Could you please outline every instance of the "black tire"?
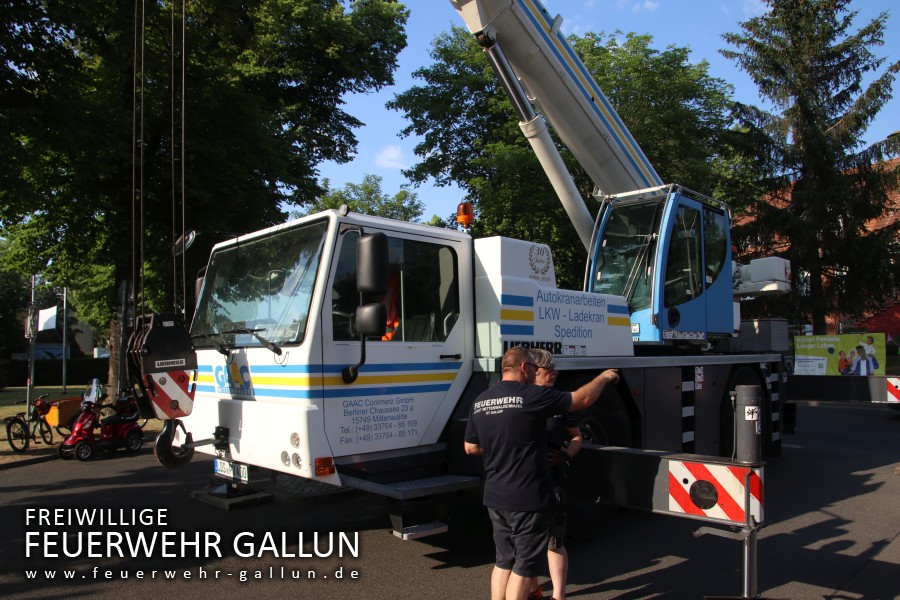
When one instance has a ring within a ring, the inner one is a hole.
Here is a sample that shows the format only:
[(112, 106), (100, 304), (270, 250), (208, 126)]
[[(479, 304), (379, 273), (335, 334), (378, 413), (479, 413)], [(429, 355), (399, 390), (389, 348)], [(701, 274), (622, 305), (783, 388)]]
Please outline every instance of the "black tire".
[[(569, 534), (593, 532), (609, 520), (617, 509), (596, 502), (597, 498), (609, 496), (608, 483), (604, 478), (598, 477), (592, 469), (590, 454), (584, 450), (572, 462), (572, 466), (568, 473), (569, 523)], [(626, 403), (619, 391), (618, 385), (607, 385), (600, 398), (594, 405), (578, 414), (578, 425), (585, 443), (606, 446), (630, 447), (635, 443), (631, 420)], [(564, 389), (574, 390), (594, 377), (595, 373), (574, 378), (564, 384)]]
[(615, 386), (609, 385), (605, 388), (601, 397), (595, 404), (585, 411), (579, 423), (584, 440), (599, 445), (627, 447), (631, 447), (634, 441), (632, 431), (631, 421), (624, 401)]
[(41, 438), (45, 444), (49, 445), (53, 445), (53, 432), (51, 426), (42, 418), (39, 423), (39, 430)]
[(60, 445), (57, 449), (57, 454), (61, 459), (65, 460), (69, 460), (74, 458), (74, 454), (72, 450), (66, 449)]
[(27, 425), (25, 421), (18, 417), (14, 417), (7, 420), (6, 429), (7, 439), (12, 450), (17, 453), (23, 453), (28, 449), (30, 438)]
[(87, 442), (81, 441), (76, 444), (73, 449), (73, 453), (76, 458), (80, 461), (89, 461), (93, 457), (94, 451), (93, 447)]
[(126, 435), (124, 447), (126, 451), (130, 453), (137, 452), (141, 448), (143, 441), (143, 437), (142, 432), (138, 431), (133, 431)]

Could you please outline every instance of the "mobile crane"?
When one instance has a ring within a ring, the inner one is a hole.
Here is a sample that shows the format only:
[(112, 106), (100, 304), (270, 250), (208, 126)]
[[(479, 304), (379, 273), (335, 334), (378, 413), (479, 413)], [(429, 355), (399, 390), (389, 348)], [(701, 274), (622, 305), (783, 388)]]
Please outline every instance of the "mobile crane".
[[(215, 455), (215, 474), (231, 482), (247, 482), (256, 467), (383, 495), (400, 503), (478, 485), (481, 465), (462, 454), (462, 438), (471, 401), (500, 377), (500, 358), (511, 344), (545, 348), (555, 355), (559, 386), (570, 390), (600, 369), (619, 368), (622, 380), (582, 417), (581, 426), (588, 443), (723, 456), (732, 452), (731, 395), (737, 385), (759, 385), (763, 391), (761, 429), (766, 452), (778, 454), (781, 442), (780, 357), (765, 341), (742, 353), (715, 352), (742, 330), (734, 297), (786, 291), (790, 264), (776, 258), (741, 267), (732, 264), (729, 208), (726, 204), (662, 181), (560, 31), (560, 17), (552, 18), (537, 0), (449, 0), (482, 46), (518, 113), (523, 128), (589, 253), (583, 291), (557, 289), (551, 249), (546, 245), (501, 237), (474, 239), (467, 233), (334, 210), (312, 215), (219, 243), (212, 250), (188, 336), (171, 315), (144, 319), (128, 347), (142, 404), (166, 421), (155, 452), (165, 466), (180, 466), (197, 451)], [(574, 187), (535, 104), (540, 108), (596, 184), (601, 210), (595, 223)], [(409, 526), (400, 519), (394, 525), (400, 537), (416, 537), (439, 530), (433, 524)]]

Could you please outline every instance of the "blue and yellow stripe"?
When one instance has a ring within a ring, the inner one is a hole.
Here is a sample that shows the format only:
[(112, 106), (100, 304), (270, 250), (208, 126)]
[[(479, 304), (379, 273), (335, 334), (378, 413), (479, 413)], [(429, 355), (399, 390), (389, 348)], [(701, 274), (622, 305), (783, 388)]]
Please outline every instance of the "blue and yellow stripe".
[(607, 315), (607, 323), (612, 326), (626, 326), (630, 327), (630, 313), (628, 307), (625, 305), (613, 305), (611, 304), (607, 306), (608, 317)]
[(530, 336), (534, 335), (534, 299), (530, 296), (525, 296), (505, 294), (501, 294), (500, 323), (500, 335), (521, 335)]
[[(308, 399), (319, 399), (444, 392), (449, 389), (461, 366), (461, 362), (449, 363), (441, 362), (397, 365), (371, 363), (361, 366), (359, 378), (352, 384), (344, 384), (340, 373), (347, 365), (342, 364), (306, 365), (262, 365), (249, 367), (254, 396)], [(212, 394), (216, 394), (216, 385), (213, 365), (199, 365), (196, 391)]]

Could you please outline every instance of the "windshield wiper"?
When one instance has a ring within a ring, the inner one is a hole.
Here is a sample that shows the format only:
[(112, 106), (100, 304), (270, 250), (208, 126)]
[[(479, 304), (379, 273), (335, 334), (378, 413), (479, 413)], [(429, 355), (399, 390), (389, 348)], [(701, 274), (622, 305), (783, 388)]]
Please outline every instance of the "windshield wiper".
[(230, 350), (222, 343), (214, 339), (212, 336), (213, 335), (219, 336), (223, 334), (213, 333), (212, 335), (205, 333), (197, 333), (191, 335), (191, 339), (194, 339), (202, 337), (210, 341), (214, 346), (217, 352), (225, 356), (229, 356)]
[(657, 233), (650, 233), (642, 236), (640, 235), (636, 236), (644, 238), (639, 248), (630, 272), (627, 277), (623, 295), (630, 306), (631, 301), (631, 297), (643, 272), (643, 277), (647, 276), (650, 254), (649, 250), (652, 242), (656, 241)]
[(269, 341), (260, 335), (258, 333), (259, 329), (240, 328), (223, 332), (223, 334), (235, 334), (242, 333), (251, 335), (263, 345), (267, 349), (278, 355), (282, 355), (282, 350), (278, 344)]

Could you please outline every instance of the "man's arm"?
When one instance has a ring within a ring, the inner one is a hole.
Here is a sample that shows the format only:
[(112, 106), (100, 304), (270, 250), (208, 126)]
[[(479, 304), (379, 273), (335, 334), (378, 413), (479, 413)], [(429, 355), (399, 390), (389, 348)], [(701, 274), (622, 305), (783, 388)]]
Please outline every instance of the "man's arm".
[(619, 376), (616, 369), (609, 369), (604, 371), (592, 380), (576, 390), (572, 392), (572, 401), (568, 412), (573, 412), (586, 409), (596, 402), (602, 393), (607, 383), (611, 383), (616, 384), (619, 380)]
[(583, 441), (582, 433), (578, 427), (567, 427), (567, 433), (569, 437), (569, 442), (566, 448), (566, 453), (571, 458), (578, 454), (581, 448)]
[(473, 455), (479, 455), (483, 454), (483, 450), (480, 445), (464, 441), (464, 447), (466, 454)]

